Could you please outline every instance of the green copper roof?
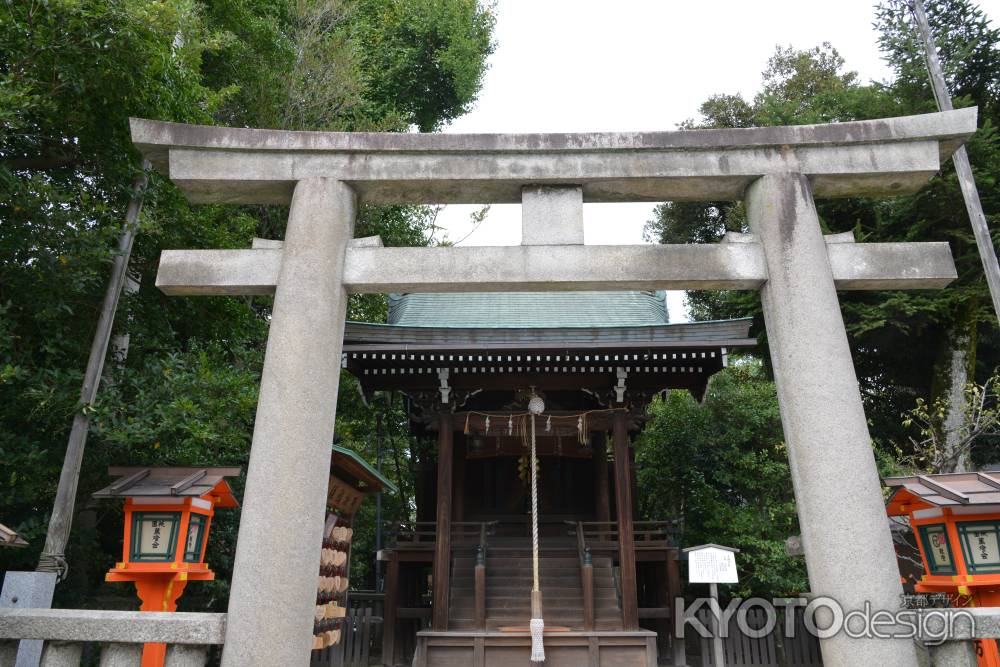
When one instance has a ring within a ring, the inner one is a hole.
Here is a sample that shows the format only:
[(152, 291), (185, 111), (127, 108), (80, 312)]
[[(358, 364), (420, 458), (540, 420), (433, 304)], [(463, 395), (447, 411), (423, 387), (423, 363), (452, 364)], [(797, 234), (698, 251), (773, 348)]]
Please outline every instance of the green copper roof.
[(669, 321), (664, 292), (638, 291), (601, 292), (597, 291), (572, 291), (568, 292), (501, 292), (393, 294), (389, 297), (388, 324), (415, 327), (464, 328), (533, 328), (610, 327), (662, 325)]
[(332, 445), (334, 455), (339, 454), (347, 457), (355, 462), (363, 468), (382, 484), (385, 491), (393, 494), (398, 493), (398, 488), (389, 480), (384, 475), (379, 472), (358, 453), (348, 448), (338, 445)]

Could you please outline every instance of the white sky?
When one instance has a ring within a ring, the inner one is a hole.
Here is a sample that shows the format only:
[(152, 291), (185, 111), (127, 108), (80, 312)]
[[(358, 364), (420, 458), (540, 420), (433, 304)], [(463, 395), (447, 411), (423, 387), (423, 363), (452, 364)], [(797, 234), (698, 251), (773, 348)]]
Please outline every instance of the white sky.
[[(669, 130), (697, 113), (697, 107), (713, 93), (741, 93), (749, 99), (758, 91), (761, 73), (778, 43), (805, 50), (828, 40), (864, 80), (882, 80), (890, 75), (877, 50), (873, 5), (869, 0), (766, 0), (759, 2), (725, 0), (497, 0), (496, 48), (475, 109), (449, 126), (446, 132), (467, 133)], [(600, 245), (642, 243), (642, 229), (653, 208), (652, 204), (585, 204), (585, 243)], [(515, 245), (520, 243), (520, 205), (494, 205), (484, 223), (461, 245)], [(452, 241), (459, 241), (473, 228), (468, 216), (480, 206), (452, 204), (442, 211), (437, 220)], [(668, 294), (672, 322), (687, 320), (682, 292)], [(979, 5), (994, 21), (1000, 16), (1000, 0), (980, 0)]]

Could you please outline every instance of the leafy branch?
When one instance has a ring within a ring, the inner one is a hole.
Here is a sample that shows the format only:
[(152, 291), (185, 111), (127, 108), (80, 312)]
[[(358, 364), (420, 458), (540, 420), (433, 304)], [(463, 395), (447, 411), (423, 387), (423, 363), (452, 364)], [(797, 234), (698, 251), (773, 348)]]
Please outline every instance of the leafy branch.
[(983, 383), (970, 382), (963, 389), (964, 406), (960, 424), (953, 428), (945, 428), (944, 424), (952, 408), (950, 399), (944, 395), (931, 402), (917, 397), (915, 407), (903, 414), (903, 427), (916, 428), (920, 438), (909, 437), (913, 453), (908, 457), (908, 462), (915, 468), (928, 470), (932, 472), (947, 472), (956, 470), (959, 461), (969, 456), (976, 441), (983, 437), (1000, 435), (1000, 369), (998, 369)]

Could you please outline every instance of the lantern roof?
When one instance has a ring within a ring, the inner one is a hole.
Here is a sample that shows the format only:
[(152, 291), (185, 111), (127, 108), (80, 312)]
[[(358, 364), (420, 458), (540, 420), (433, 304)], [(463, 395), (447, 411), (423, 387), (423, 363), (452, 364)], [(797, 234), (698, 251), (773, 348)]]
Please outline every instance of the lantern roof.
[(109, 475), (120, 478), (108, 486), (92, 494), (96, 498), (135, 497), (198, 497), (211, 499), (217, 508), (235, 508), (239, 506), (231, 488), (225, 478), (238, 476), (241, 472), (240, 467), (110, 467), (108, 471)]
[(970, 472), (966, 473), (956, 473), (917, 475), (884, 479), (884, 484), (892, 490), (888, 509), (890, 515), (903, 515), (907, 513), (903, 506), (909, 505), (917, 508), (971, 506), (1000, 504), (1000, 472)]
[(333, 451), (331, 463), (331, 472), (341, 478), (353, 484), (365, 493), (373, 493), (383, 491), (397, 494), (398, 488), (356, 452), (348, 448), (338, 445), (333, 445)]

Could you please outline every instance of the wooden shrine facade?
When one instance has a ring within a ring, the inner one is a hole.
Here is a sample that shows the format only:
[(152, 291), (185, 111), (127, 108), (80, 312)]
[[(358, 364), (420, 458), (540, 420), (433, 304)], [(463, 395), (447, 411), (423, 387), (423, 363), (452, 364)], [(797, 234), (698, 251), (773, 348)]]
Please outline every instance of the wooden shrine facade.
[(591, 633), (575, 647), (583, 651), (602, 631), (613, 632), (636, 651), (668, 651), (671, 644), (671, 605), (680, 588), (672, 516), (649, 522), (634, 521), (637, 490), (630, 436), (640, 430), (648, 403), (659, 392), (680, 387), (701, 398), (710, 376), (725, 366), (731, 350), (756, 344), (748, 335), (750, 320), (637, 326), (465, 328), (346, 324), (343, 366), (359, 379), (363, 391), (396, 390), (407, 395), (412, 432), (436, 440), (435, 462), (417, 461), (416, 524), (402, 527), (393, 548), (380, 554), (387, 566), (383, 660), (386, 665), (410, 664), (416, 651), (419, 664), (447, 664), (447, 650), (459, 651), (464, 639), (503, 644), (526, 639), (504, 630), (528, 624), (528, 488), (524, 478), (529, 428), (525, 405), (533, 391), (545, 399), (546, 413), (536, 418), (539, 482), (540, 541), (547, 624), (565, 628), (559, 639), (571, 651), (574, 633)]

